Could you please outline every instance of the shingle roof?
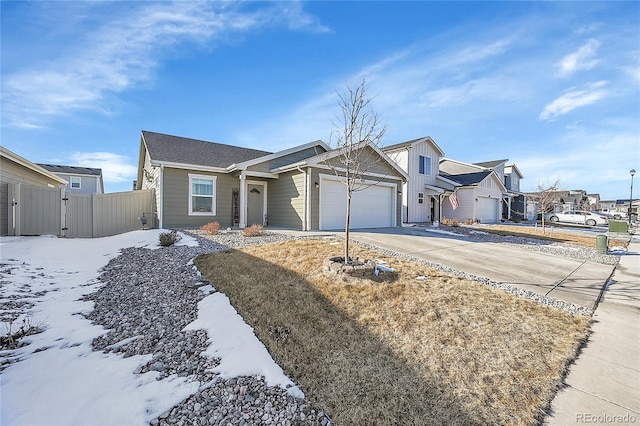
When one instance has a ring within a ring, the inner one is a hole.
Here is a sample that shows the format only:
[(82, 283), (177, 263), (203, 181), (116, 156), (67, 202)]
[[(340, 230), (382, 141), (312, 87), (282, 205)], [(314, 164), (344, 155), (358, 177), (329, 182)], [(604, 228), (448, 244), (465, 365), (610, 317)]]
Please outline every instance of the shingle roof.
[(477, 184), (484, 180), (493, 171), (482, 171), (478, 172), (458, 174), (452, 174), (454, 175), (443, 173), (441, 171), (440, 175), (448, 179), (461, 184), (464, 186), (468, 186), (472, 185)]
[(81, 175), (86, 175), (99, 176), (102, 174), (102, 170), (99, 168), (92, 168), (76, 166), (58, 165), (36, 163), (40, 166), (48, 171), (58, 174)]
[(142, 131), (142, 136), (152, 160), (184, 164), (225, 168), (232, 165), (271, 154), (270, 152), (199, 140), (146, 131)]
[(381, 147), (380, 148), (383, 152), (394, 151), (411, 145), (416, 142), (419, 142), (425, 140), (429, 140), (438, 151), (439, 151), (440, 155), (444, 155), (444, 153), (440, 147), (433, 140), (430, 136), (425, 136), (404, 142), (398, 143), (392, 145)]
[(473, 163), (476, 165), (483, 167), (490, 168), (494, 168), (499, 165), (507, 162), (509, 160), (507, 159), (503, 159), (501, 160), (497, 160), (481, 162)]

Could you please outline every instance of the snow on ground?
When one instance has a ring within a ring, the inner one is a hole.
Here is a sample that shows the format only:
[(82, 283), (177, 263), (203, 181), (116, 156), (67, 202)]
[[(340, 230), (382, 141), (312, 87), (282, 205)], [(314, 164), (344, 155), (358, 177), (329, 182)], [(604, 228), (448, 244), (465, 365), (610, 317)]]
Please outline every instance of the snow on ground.
[[(0, 336), (8, 333), (8, 319), (13, 318), (13, 333), (24, 320), (45, 330), (41, 333), (25, 337), (20, 341), (28, 344), (17, 349), (0, 351), (0, 361), (12, 361), (0, 374), (0, 425), (144, 425), (206, 385), (178, 376), (157, 380), (158, 372), (133, 374), (134, 370), (148, 362), (152, 355), (123, 358), (121, 354), (94, 352), (90, 341), (108, 331), (102, 327), (94, 325), (80, 314), (91, 312), (94, 304), (79, 300), (85, 295), (96, 291), (102, 283), (97, 280), (101, 269), (125, 247), (159, 248), (158, 237), (162, 230), (146, 230), (98, 239), (63, 239), (50, 236), (34, 237), (4, 237), (0, 239), (0, 299), (1, 313)], [(200, 302), (198, 319), (187, 327), (191, 329), (204, 328), (208, 330), (211, 345), (205, 353), (222, 359), (218, 370), (225, 377), (256, 374), (265, 375), (268, 383), (290, 388), (289, 392), (296, 396), (303, 396), (272, 359), (262, 344), (230, 305), (226, 297), (214, 292)], [(196, 240), (183, 234), (179, 245), (198, 245)], [(242, 369), (233, 361), (242, 359)], [(12, 302), (29, 304), (16, 307)]]

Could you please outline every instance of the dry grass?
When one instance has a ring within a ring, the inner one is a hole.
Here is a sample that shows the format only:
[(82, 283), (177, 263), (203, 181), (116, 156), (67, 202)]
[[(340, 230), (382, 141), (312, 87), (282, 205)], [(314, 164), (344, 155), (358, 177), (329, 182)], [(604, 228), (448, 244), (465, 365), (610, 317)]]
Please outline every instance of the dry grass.
[(262, 235), (264, 233), (264, 229), (262, 225), (256, 224), (252, 225), (244, 228), (242, 232), (244, 237), (253, 237)]
[[(543, 240), (578, 245), (592, 248), (596, 248), (596, 235), (588, 235), (575, 232), (570, 232), (559, 230), (553, 226), (547, 225), (544, 234), (541, 227), (536, 228), (526, 227), (518, 227), (502, 225), (486, 225), (479, 228), (484, 231), (500, 235), (510, 235), (528, 237), (532, 237)], [(628, 241), (615, 241), (609, 238), (609, 244), (627, 247)]]
[(299, 383), (309, 399), (323, 409), (340, 425), (391, 424), (536, 424), (543, 418), (545, 409), (560, 385), (568, 365), (587, 336), (590, 319), (570, 314), (429, 268), (421, 264), (383, 255), (354, 246), (351, 254), (384, 261), (397, 272), (370, 279), (345, 278), (321, 270), (323, 258), (341, 254), (342, 245), (328, 240), (299, 240), (208, 254), (195, 259), (197, 266), (219, 290), (225, 293), (286, 373)]

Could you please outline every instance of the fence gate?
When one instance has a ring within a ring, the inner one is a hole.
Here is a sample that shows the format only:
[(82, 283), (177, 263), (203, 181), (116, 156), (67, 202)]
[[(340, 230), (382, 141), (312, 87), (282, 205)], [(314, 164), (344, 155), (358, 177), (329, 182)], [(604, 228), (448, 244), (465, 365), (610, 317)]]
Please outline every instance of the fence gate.
[(147, 227), (155, 227), (154, 212), (155, 211), (153, 190), (133, 191), (104, 194), (75, 194), (68, 192), (63, 188), (52, 188), (32, 186), (21, 184), (9, 184), (8, 193), (10, 207), (8, 218), (9, 235), (51, 235), (86, 238), (109, 236), (140, 229), (141, 224), (138, 218), (144, 213), (149, 221)]

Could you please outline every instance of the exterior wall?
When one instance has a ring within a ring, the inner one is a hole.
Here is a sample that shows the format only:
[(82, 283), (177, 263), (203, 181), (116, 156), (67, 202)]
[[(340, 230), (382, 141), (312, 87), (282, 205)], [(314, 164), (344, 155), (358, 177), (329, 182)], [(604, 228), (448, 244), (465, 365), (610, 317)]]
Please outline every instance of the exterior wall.
[[(56, 175), (69, 182), (65, 188), (68, 192), (72, 193), (85, 194), (102, 193), (102, 191), (99, 187), (99, 182), (98, 177), (94, 176), (61, 174)], [(71, 187), (71, 176), (75, 176), (80, 177), (81, 181), (80, 188), (78, 189)]]
[(280, 174), (279, 179), (269, 180), (268, 205), (268, 222), (269, 226), (287, 228), (291, 229), (302, 230), (305, 216), (305, 173), (301, 173), (297, 171)]
[(459, 205), (459, 206), (455, 211), (451, 206), (448, 197), (445, 197), (442, 206), (442, 214), (444, 218), (453, 219), (455, 218), (463, 221), (467, 219), (475, 219), (475, 188), (467, 187), (469, 188), (460, 188), (456, 193)]
[(511, 191), (518, 192), (520, 191), (520, 180), (516, 174), (512, 173), (513, 174), (507, 174), (505, 177), (505, 185), (507, 189)]
[[(310, 221), (310, 230), (319, 230), (319, 213), (320, 208), (319, 199), (319, 189), (315, 187), (315, 183), (320, 181), (319, 174), (330, 174), (333, 172), (327, 169), (313, 168), (312, 167), (310, 175), (311, 188), (310, 193), (311, 214)], [(402, 214), (402, 195), (401, 193), (395, 197), (397, 197), (396, 202), (396, 226), (401, 226)], [(376, 177), (372, 177), (368, 179), (384, 182), (394, 183), (396, 186), (395, 193), (398, 194), (402, 189), (402, 181), (388, 178), (383, 179)], [(367, 179), (366, 175), (364, 178)]]
[(60, 183), (25, 167), (6, 158), (2, 157), (0, 159), (0, 235), (8, 235), (8, 219), (9, 215), (8, 186), (9, 183), (20, 183), (37, 186), (58, 187)]
[[(161, 213), (163, 217), (163, 228), (197, 228), (207, 223), (216, 221), (220, 223), (221, 227), (229, 227), (233, 225), (232, 204), (232, 190), (240, 187), (240, 178), (225, 174), (221, 174), (170, 168), (165, 166), (162, 185), (161, 202), (162, 202)], [(215, 215), (207, 216), (189, 216), (189, 176), (190, 172), (202, 175), (216, 177), (215, 197), (216, 207)]]

